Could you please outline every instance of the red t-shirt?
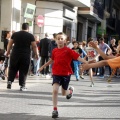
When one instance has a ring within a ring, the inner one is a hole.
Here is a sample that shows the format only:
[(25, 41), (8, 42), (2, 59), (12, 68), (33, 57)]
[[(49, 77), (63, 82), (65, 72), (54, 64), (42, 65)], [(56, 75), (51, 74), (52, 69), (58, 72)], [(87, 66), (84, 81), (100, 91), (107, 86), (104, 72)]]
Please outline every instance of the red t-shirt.
[(53, 75), (56, 75), (65, 76), (69, 75), (73, 73), (72, 71), (71, 64), (72, 59), (77, 60), (80, 55), (74, 51), (66, 47), (60, 49), (59, 48), (55, 48), (52, 52), (52, 60), (54, 61), (53, 64), (52, 69)]

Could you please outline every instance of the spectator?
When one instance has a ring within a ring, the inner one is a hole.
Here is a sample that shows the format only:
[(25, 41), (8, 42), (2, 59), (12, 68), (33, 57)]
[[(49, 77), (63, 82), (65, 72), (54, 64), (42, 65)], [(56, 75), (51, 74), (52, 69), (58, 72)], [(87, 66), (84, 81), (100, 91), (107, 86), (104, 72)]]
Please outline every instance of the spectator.
[[(99, 43), (99, 48), (106, 54), (109, 54), (110, 55), (112, 51), (110, 47), (105, 43), (104, 42), (104, 38), (100, 38), (99, 41), (100, 45)], [(100, 78), (104, 78), (105, 70), (105, 66), (104, 66), (100, 68)], [(99, 61), (102, 61), (103, 60), (102, 56), (99, 56)], [(107, 52), (108, 49), (108, 53)]]
[[(45, 62), (48, 62), (49, 58), (49, 54), (50, 56), (49, 51), (49, 45), (51, 41), (48, 37), (49, 37), (48, 33), (45, 33), (45, 38), (41, 39), (40, 42), (40, 50), (41, 62), (41, 66), (45, 64)], [(43, 75), (48, 75), (49, 71), (49, 66), (46, 67), (46, 68), (41, 71), (43, 77), (45, 76)]]
[(9, 68), (8, 79), (7, 88), (10, 89), (11, 89), (12, 82), (13, 82), (16, 75), (17, 71), (19, 71), (19, 80), (20, 90), (22, 91), (26, 90), (25, 84), (26, 86), (26, 80), (29, 67), (30, 63), (30, 55), (31, 51), (30, 47), (32, 44), (32, 47), (36, 56), (36, 59), (38, 59), (37, 47), (35, 41), (34, 36), (32, 34), (28, 33), (29, 29), (29, 24), (27, 23), (23, 23), (22, 26), (22, 31), (16, 32), (12, 35), (11, 40), (10, 40), (7, 48), (7, 52), (6, 55), (8, 56), (10, 54), (10, 50), (13, 44), (14, 44), (13, 49), (11, 53), (10, 60), (10, 64)]
[[(33, 57), (32, 55), (34, 67), (33, 68), (33, 73), (34, 75), (38, 75), (40, 74), (36, 72), (38, 71), (40, 64), (40, 58), (36, 59), (36, 57), (34, 51), (33, 52)], [(40, 41), (39, 36), (37, 34), (35, 37), (35, 41), (39, 52), (40, 49), (40, 45), (39, 47)]]

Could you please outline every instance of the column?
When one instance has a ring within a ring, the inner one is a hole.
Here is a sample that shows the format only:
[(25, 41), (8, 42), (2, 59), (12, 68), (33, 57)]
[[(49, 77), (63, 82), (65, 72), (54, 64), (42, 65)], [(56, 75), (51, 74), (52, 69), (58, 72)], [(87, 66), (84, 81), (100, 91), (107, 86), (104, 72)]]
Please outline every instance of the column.
[(96, 38), (96, 36), (97, 24), (95, 22), (92, 30), (92, 38)]
[(1, 32), (4, 31), (10, 31), (14, 30), (16, 31), (20, 30), (20, 18), (21, 4), (21, 0), (1, 0), (1, 21), (0, 25), (1, 24), (0, 39), (0, 48), (3, 48), (3, 42), (1, 42)]
[(86, 20), (85, 25), (85, 39), (87, 42), (87, 38), (88, 28), (88, 20)]

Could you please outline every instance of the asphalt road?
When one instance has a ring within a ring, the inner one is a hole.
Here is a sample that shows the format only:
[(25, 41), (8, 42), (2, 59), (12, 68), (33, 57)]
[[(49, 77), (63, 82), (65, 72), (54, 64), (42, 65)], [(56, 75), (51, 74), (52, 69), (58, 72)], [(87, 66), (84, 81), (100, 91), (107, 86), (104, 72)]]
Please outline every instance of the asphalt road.
[[(98, 77), (94, 77), (95, 81), (95, 85), (94, 87), (90, 87), (90, 83), (89, 76), (85, 76), (85, 80), (76, 81), (74, 76), (72, 76), (70, 84), (71, 85), (75, 87), (74, 96), (69, 100), (65, 99), (65, 97), (61, 96), (61, 92), (59, 95), (59, 99), (58, 106), (59, 116), (58, 120), (120, 120), (120, 78), (113, 78), (112, 82), (111, 83), (107, 83), (106, 78), (104, 79), (99, 79)], [(28, 76), (27, 83), (27, 91), (23, 92), (19, 91), (18, 79), (13, 83), (12, 88), (11, 90), (7, 90), (6, 87), (6, 81), (0, 80), (0, 120), (52, 120), (51, 116), (53, 107), (52, 106), (52, 87), (51, 82), (52, 84), (52, 79), (49, 79), (43, 78), (39, 76)]]

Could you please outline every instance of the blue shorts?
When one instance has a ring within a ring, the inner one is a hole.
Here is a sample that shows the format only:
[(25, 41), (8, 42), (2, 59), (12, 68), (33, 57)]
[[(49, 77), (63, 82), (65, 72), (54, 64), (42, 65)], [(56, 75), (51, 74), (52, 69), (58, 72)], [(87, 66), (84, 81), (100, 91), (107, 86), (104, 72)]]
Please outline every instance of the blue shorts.
[(52, 86), (54, 83), (58, 83), (61, 87), (62, 86), (63, 89), (66, 90), (68, 89), (69, 84), (71, 75), (65, 76), (63, 76), (53, 75), (53, 81)]

